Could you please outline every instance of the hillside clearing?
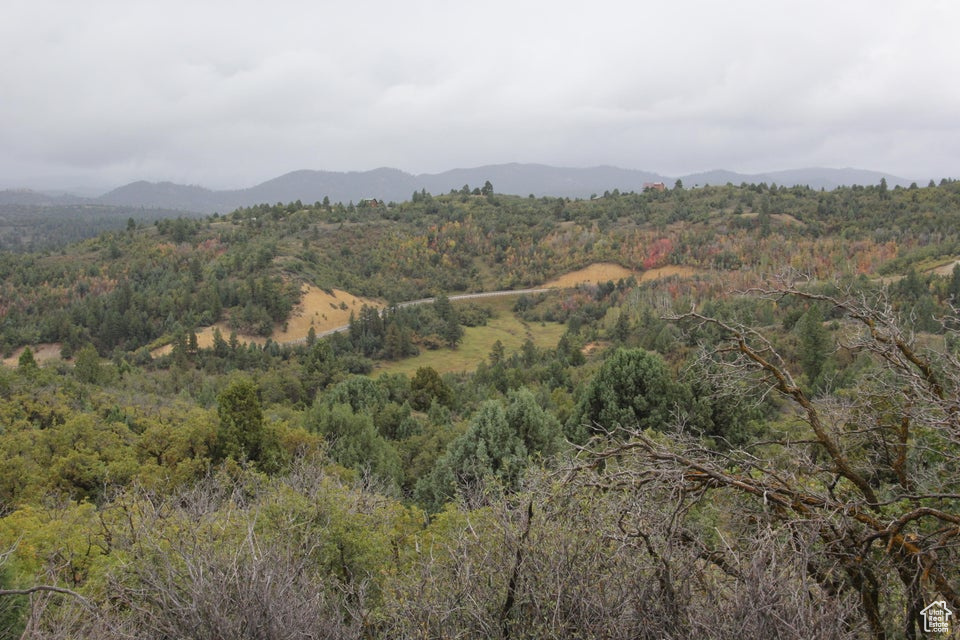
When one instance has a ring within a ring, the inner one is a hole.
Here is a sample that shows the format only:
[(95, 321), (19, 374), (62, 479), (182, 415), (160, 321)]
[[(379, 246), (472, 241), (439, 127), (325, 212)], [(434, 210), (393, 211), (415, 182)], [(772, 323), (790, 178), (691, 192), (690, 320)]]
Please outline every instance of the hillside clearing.
[(953, 259), (945, 264), (936, 267), (930, 270), (933, 274), (944, 276), (949, 276), (952, 274), (953, 270), (956, 265), (960, 264), (960, 259)]
[[(62, 345), (58, 343), (49, 343), (47, 344), (40, 344), (32, 347), (35, 361), (39, 363), (43, 363), (61, 358), (61, 349)], [(10, 357), (2, 360), (3, 364), (10, 367), (16, 367), (19, 363), (19, 358), (25, 349), (25, 347), (14, 351)]]
[[(311, 326), (318, 334), (349, 324), (350, 313), (358, 313), (364, 304), (376, 307), (383, 307), (382, 303), (371, 299), (361, 298), (342, 290), (334, 289), (329, 293), (312, 285), (303, 285), (300, 303), (295, 307), (288, 321), (277, 327), (271, 339), (276, 342), (285, 343), (307, 338)], [(227, 323), (221, 322), (197, 331), (198, 347), (207, 348), (212, 347), (214, 331), (219, 329), (223, 337), (227, 338), (232, 331)], [(241, 343), (264, 344), (267, 339), (263, 337), (237, 333)], [(171, 353), (172, 345), (166, 345), (150, 352), (155, 357)]]
[(638, 280), (641, 282), (648, 282), (671, 277), (676, 277), (685, 278), (703, 274), (703, 271), (688, 266), (674, 265), (667, 265), (667, 266), (651, 269), (643, 272)]
[(350, 313), (358, 313), (364, 304), (379, 308), (384, 306), (382, 302), (355, 296), (343, 290), (333, 289), (332, 294), (311, 285), (304, 285), (301, 300), (282, 329), (274, 333), (273, 340), (282, 343), (304, 338), (307, 336), (311, 327), (318, 333), (334, 329), (349, 324)]
[(545, 288), (571, 288), (581, 284), (599, 284), (610, 281), (616, 282), (621, 279), (636, 278), (638, 282), (647, 282), (670, 277), (692, 277), (703, 272), (690, 266), (669, 265), (644, 271), (634, 271), (614, 263), (595, 263), (583, 268), (560, 276), (541, 285)]
[(435, 350), (424, 350), (417, 356), (399, 361), (379, 363), (373, 374), (388, 373), (400, 373), (412, 376), (419, 367), (431, 367), (440, 373), (454, 373), (474, 370), (478, 364), (486, 359), (497, 340), (503, 343), (507, 357), (519, 350), (528, 338), (539, 348), (554, 348), (566, 329), (566, 325), (562, 323), (526, 323), (512, 312), (513, 301), (509, 297), (470, 302), (474, 304), (493, 308), (498, 316), (489, 319), (486, 326), (466, 328), (461, 344), (454, 350), (444, 348)]
[(632, 271), (615, 263), (595, 263), (581, 269), (560, 276), (544, 284), (543, 288), (569, 288), (586, 283), (598, 284), (609, 281), (615, 281), (633, 276), (639, 279), (641, 273)]
[[(792, 215), (783, 213), (778, 213), (774, 214), (770, 214), (770, 218), (786, 225), (791, 225), (799, 227), (805, 227), (806, 224)], [(747, 213), (739, 214), (742, 219), (754, 219), (758, 218), (760, 214), (757, 212), (749, 212)]]

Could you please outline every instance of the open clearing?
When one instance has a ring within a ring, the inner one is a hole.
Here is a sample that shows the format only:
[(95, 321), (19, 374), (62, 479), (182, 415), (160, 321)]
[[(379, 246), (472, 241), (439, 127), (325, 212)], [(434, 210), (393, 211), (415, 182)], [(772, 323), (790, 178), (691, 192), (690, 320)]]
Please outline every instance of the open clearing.
[[(376, 307), (383, 307), (382, 303), (371, 299), (361, 298), (339, 289), (333, 289), (332, 294), (311, 285), (304, 285), (300, 302), (294, 309), (288, 321), (275, 329), (272, 340), (282, 343), (306, 338), (312, 326), (317, 333), (348, 325), (351, 312), (358, 313), (364, 304)], [(226, 323), (222, 322), (197, 331), (198, 345), (202, 348), (212, 347), (214, 330), (219, 329), (225, 340), (232, 331)], [(238, 334), (238, 339), (243, 343), (265, 344), (266, 339), (260, 336)], [(166, 345), (151, 352), (154, 357), (169, 354), (173, 345)]]
[[(466, 328), (463, 340), (456, 350), (443, 348), (431, 351), (424, 350), (418, 356), (395, 362), (380, 363), (375, 369), (375, 373), (402, 373), (412, 376), (419, 367), (432, 367), (440, 373), (455, 373), (472, 370), (488, 357), (493, 345), (498, 339), (503, 343), (507, 356), (519, 350), (528, 337), (540, 348), (554, 348), (567, 327), (561, 323), (525, 323), (512, 312), (515, 302), (511, 297), (470, 300), (470, 302), (493, 308), (498, 316), (489, 320), (487, 326)], [(689, 267), (672, 265), (640, 272), (634, 272), (614, 263), (597, 263), (555, 279), (543, 285), (544, 288), (567, 288), (586, 283), (599, 283), (635, 277), (642, 283), (670, 277), (690, 277), (700, 274), (699, 270)]]
[(512, 312), (514, 300), (510, 298), (490, 298), (470, 301), (475, 305), (493, 308), (497, 316), (488, 320), (487, 326), (465, 328), (463, 340), (456, 350), (446, 349), (424, 350), (417, 356), (400, 361), (380, 363), (375, 369), (374, 375), (381, 373), (402, 373), (412, 377), (419, 367), (431, 367), (440, 373), (470, 371), (487, 358), (495, 341), (500, 340), (504, 346), (507, 357), (519, 350), (528, 338), (539, 348), (554, 348), (567, 327), (561, 323), (525, 323)]
[(544, 284), (543, 288), (567, 288), (574, 287), (579, 284), (589, 283), (598, 284), (613, 280), (615, 282), (621, 279), (626, 279), (632, 276), (639, 279), (641, 274), (625, 268), (620, 265), (612, 263), (595, 263), (579, 270), (567, 273)]
[(616, 282), (621, 279), (636, 278), (638, 282), (647, 282), (670, 277), (691, 277), (703, 273), (693, 267), (672, 265), (641, 271), (634, 271), (613, 263), (595, 263), (581, 269), (560, 276), (544, 284), (543, 288), (570, 288), (582, 284), (598, 284), (610, 281)]
[(960, 260), (952, 259), (947, 263), (931, 269), (932, 273), (943, 276), (948, 276), (952, 275), (953, 270), (956, 265), (960, 264)]
[[(33, 351), (35, 362), (42, 363), (61, 358), (61, 344), (57, 343), (49, 343), (47, 344), (41, 344), (31, 347)], [(12, 356), (2, 360), (3, 364), (7, 366), (14, 367), (18, 366), (20, 356), (23, 352), (25, 348), (20, 348), (15, 350)]]
[(651, 269), (643, 272), (638, 280), (641, 282), (647, 282), (672, 277), (681, 277), (679, 278), (692, 277), (704, 273), (697, 269), (687, 266), (669, 265), (663, 267)]
[(307, 337), (311, 326), (319, 333), (349, 324), (350, 312), (358, 313), (364, 304), (379, 308), (384, 306), (382, 302), (355, 296), (347, 292), (337, 289), (332, 289), (332, 295), (311, 285), (305, 285), (300, 303), (294, 310), (284, 330), (274, 332), (273, 340), (279, 342), (287, 342)]
[[(776, 214), (770, 214), (770, 218), (786, 225), (789, 225), (801, 227), (805, 227), (806, 224), (790, 214), (778, 213)], [(759, 213), (755, 212), (749, 212), (747, 213), (739, 214), (741, 218), (748, 219), (755, 219), (759, 217)]]

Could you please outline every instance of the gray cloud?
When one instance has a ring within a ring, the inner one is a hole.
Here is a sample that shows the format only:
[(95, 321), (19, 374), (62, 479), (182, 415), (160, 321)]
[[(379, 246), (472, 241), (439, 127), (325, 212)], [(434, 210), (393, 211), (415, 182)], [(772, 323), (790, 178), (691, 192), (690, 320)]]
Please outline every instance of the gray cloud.
[(0, 120), (0, 187), (68, 180), (112, 186), (134, 179), (171, 180), (220, 187), (243, 186), (298, 168), (346, 170), (391, 166), (414, 172), (514, 161), (580, 166), (610, 164), (677, 174), (715, 168), (754, 171), (817, 165), (874, 168), (919, 178), (960, 174), (960, 135), (955, 115), (960, 109), (960, 90), (951, 79), (960, 62), (960, 47), (952, 31), (960, 12), (954, 2), (745, 0), (662, 3), (603, 0), (591, 3), (493, 0), (483, 5), (424, 0), (401, 3), (373, 0), (349, 2), (202, 2), (13, 0), (0, 25)]

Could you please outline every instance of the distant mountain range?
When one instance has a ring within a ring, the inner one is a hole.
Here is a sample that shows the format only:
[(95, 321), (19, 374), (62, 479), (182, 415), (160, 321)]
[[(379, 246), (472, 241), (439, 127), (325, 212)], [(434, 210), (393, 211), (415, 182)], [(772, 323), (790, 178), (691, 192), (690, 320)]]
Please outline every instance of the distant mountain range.
[[(408, 200), (414, 192), (423, 190), (436, 195), (468, 185), (472, 188), (481, 187), (489, 179), (497, 193), (582, 198), (616, 189), (624, 192), (641, 191), (645, 183), (662, 182), (672, 188), (679, 177), (669, 177), (654, 173), (606, 166), (587, 168), (562, 168), (536, 164), (500, 164), (467, 169), (456, 169), (437, 174), (410, 174), (396, 169), (384, 168), (361, 172), (341, 172), (304, 170), (288, 173), (250, 188), (234, 190), (212, 190), (197, 186), (138, 181), (113, 190), (95, 199), (22, 190), (0, 191), (0, 204), (60, 205), (73, 204), (95, 204), (131, 208), (166, 209), (200, 213), (229, 212), (239, 207), (265, 203), (300, 201), (307, 203), (322, 201), (326, 196), (333, 202), (346, 202), (372, 198), (390, 202)], [(910, 185), (911, 180), (880, 172), (852, 169), (811, 168), (756, 174), (743, 174), (722, 170), (679, 176), (685, 187), (763, 182), (789, 186), (804, 185), (817, 189), (833, 189), (843, 185), (875, 185), (885, 178), (889, 187)]]

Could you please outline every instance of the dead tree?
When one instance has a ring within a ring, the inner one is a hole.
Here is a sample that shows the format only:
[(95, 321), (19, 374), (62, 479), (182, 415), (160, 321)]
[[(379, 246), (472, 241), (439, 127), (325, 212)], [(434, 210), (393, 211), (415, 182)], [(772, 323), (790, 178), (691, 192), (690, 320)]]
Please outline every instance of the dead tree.
[[(960, 605), (960, 362), (944, 349), (925, 348), (902, 324), (883, 294), (820, 295), (795, 288), (752, 292), (764, 298), (796, 297), (830, 306), (843, 317), (843, 338), (836, 347), (869, 355), (874, 366), (843, 394), (814, 396), (801, 386), (772, 342), (752, 328), (691, 312), (673, 319), (693, 332), (709, 327), (722, 338), (702, 354), (724, 378), (752, 382), (760, 394), (777, 393), (794, 412), (796, 428), (768, 440), (721, 453), (707, 449), (697, 439), (635, 431), (627, 443), (596, 442), (585, 454), (577, 471), (617, 463), (610, 482), (643, 484), (654, 478), (675, 483), (677, 500), (686, 504), (704, 500), (736, 510), (729, 521), (760, 531), (767, 527), (790, 536), (801, 530), (815, 533), (816, 547), (803, 556), (810, 576), (815, 576), (822, 591), (840, 598), (854, 593), (872, 637), (880, 639), (895, 635), (916, 639), (921, 632), (920, 610), (930, 601), (943, 599), (957, 612)], [(717, 568), (729, 567), (743, 547), (706, 544), (693, 535), (702, 552)]]

